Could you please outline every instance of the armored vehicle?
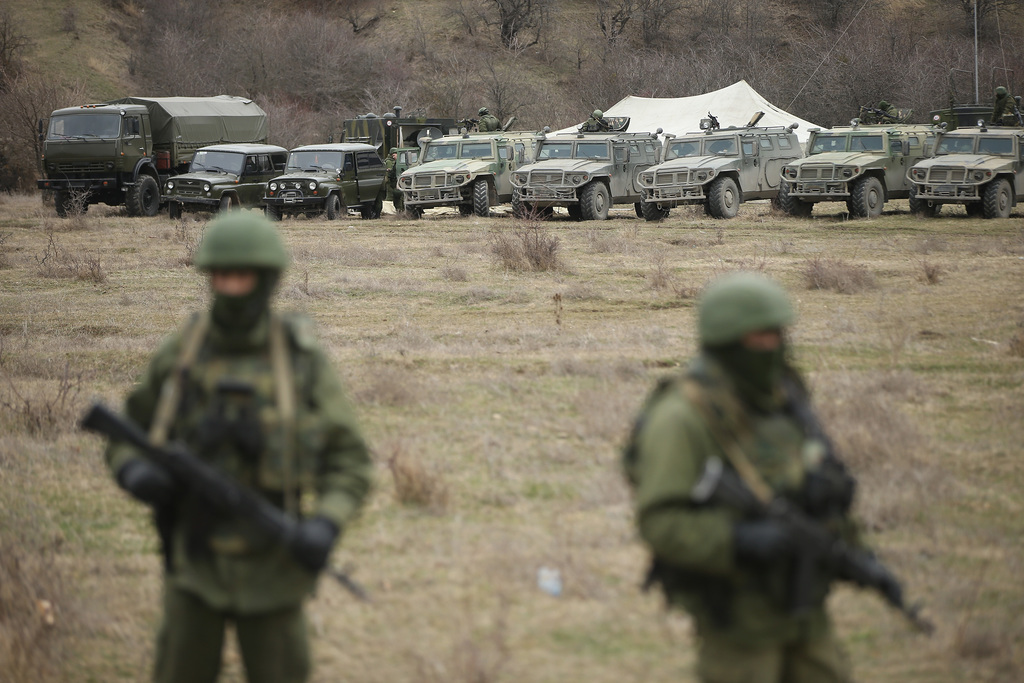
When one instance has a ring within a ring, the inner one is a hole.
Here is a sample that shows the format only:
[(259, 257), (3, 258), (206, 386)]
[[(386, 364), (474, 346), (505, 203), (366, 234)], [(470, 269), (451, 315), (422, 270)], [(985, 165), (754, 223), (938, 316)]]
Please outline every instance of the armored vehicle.
[(342, 122), (341, 142), (370, 144), (377, 148), (382, 158), (396, 148), (418, 148), (420, 139), (427, 137), (435, 139), (447, 134), (456, 134), (458, 130), (455, 118), (433, 118), (422, 116), (413, 116), (401, 117), (402, 107), (395, 107), (393, 112), (385, 113), (382, 117), (372, 113)]
[(807, 144), (807, 156), (783, 166), (777, 205), (793, 216), (809, 216), (816, 201), (845, 201), (851, 216), (863, 218), (878, 217), (888, 199), (908, 198), (910, 186), (905, 172), (918, 161), (930, 155), (934, 144), (936, 129), (925, 125), (859, 125), (855, 119), (853, 125), (826, 130), (813, 129)]
[(541, 137), (534, 133), (514, 132), (486, 132), (443, 137), (426, 143), (418, 165), (402, 173), (398, 180), (398, 189), (402, 192), (405, 209), (418, 215), (426, 208), (451, 205), (457, 206), (463, 215), (488, 216), (491, 206), (511, 201), (514, 190), (510, 178), (515, 169), (534, 160), (535, 150)]
[(386, 191), (386, 168), (372, 145), (355, 143), (336, 143), (298, 147), (289, 153), (284, 175), (276, 177), (266, 184), (263, 198), (266, 214), (271, 220), (279, 220), (286, 214), (304, 214), (311, 217), (322, 213), (331, 221), (345, 217), (349, 209), (358, 209), (363, 218), (379, 218)]
[[(161, 190), (170, 176), (186, 173), (197, 149), (213, 144), (232, 143), (266, 143), (268, 135), (267, 115), (251, 100), (223, 95), (203, 98), (187, 97), (150, 98), (131, 97), (100, 104), (92, 104), (56, 110), (51, 114), (43, 146), (44, 178), (37, 180), (38, 188), (53, 191), (57, 214), (64, 216), (72, 204), (73, 194), (84, 194), (86, 204), (126, 205), (130, 215), (154, 216), (160, 208)], [(45, 125), (39, 121), (40, 136)]]
[(266, 183), (284, 170), (288, 151), (278, 146), (237, 144), (208, 146), (197, 150), (191, 162), (188, 173), (172, 177), (165, 183), (163, 200), (168, 204), (169, 216), (173, 219), (180, 217), (182, 211), (224, 211), (234, 208), (246, 208), (261, 205)]
[(694, 133), (678, 137), (666, 135), (659, 164), (641, 172), (638, 179), (642, 194), (641, 209), (643, 217), (650, 221), (663, 219), (668, 216), (670, 208), (683, 204), (703, 204), (706, 213), (716, 218), (736, 217), (740, 202), (752, 199), (775, 198), (778, 192), (782, 166), (803, 156), (795, 131), (796, 123), (788, 127), (749, 127), (712, 130), (709, 126), (704, 133)]
[(910, 204), (912, 212), (932, 216), (938, 214), (943, 204), (964, 204), (968, 215), (990, 218), (1006, 218), (1024, 194), (1024, 130), (1019, 128), (983, 127), (965, 128), (940, 133), (935, 148), (935, 156), (918, 162), (909, 171), (908, 178), (912, 185)]
[(571, 217), (577, 220), (605, 220), (613, 203), (634, 203), (639, 211), (642, 189), (638, 183), (638, 174), (656, 164), (662, 145), (659, 128), (656, 133), (581, 133), (556, 135), (545, 139), (537, 150), (537, 162), (523, 167), (511, 175), (516, 190), (513, 197), (514, 212), (522, 213), (537, 209), (542, 211), (555, 206), (566, 206)]

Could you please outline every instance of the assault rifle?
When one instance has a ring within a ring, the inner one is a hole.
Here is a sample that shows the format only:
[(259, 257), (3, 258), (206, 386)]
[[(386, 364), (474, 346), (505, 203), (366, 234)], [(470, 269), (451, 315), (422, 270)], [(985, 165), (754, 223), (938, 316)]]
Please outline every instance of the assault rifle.
[(465, 128), (467, 132), (473, 132), (478, 131), (479, 119), (473, 118), (465, 118), (456, 122), (460, 129)]
[[(222, 511), (249, 521), (275, 541), (293, 549), (298, 521), (293, 518), (261, 496), (226, 476), (211, 465), (199, 459), (178, 442), (160, 448), (151, 443), (146, 433), (134, 423), (100, 403), (94, 403), (79, 424), (83, 429), (104, 435), (113, 440), (125, 441), (144, 452), (153, 463), (161, 467), (177, 481), (187, 485), (206, 501)], [(345, 573), (328, 566), (323, 570), (359, 600), (369, 602), (371, 598), (362, 587)]]
[(797, 544), (797, 560), (790, 597), (792, 610), (797, 613), (810, 607), (811, 597), (806, 590), (813, 585), (813, 572), (820, 568), (863, 587), (875, 590), (893, 607), (901, 612), (917, 630), (930, 635), (935, 627), (920, 614), (921, 605), (906, 605), (900, 584), (882, 564), (869, 552), (852, 547), (783, 498), (777, 497), (767, 503), (758, 498), (744, 483), (737, 473), (725, 467), (721, 459), (710, 458), (700, 479), (690, 493), (694, 503), (713, 503), (730, 507), (754, 518), (770, 518), (782, 524)]

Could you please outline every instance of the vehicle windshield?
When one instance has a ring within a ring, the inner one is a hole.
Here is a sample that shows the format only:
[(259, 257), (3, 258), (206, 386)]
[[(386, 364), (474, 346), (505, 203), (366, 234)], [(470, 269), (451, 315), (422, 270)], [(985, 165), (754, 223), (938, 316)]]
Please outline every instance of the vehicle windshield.
[(737, 154), (737, 147), (735, 138), (728, 138), (724, 139), (715, 139), (704, 141), (704, 153), (707, 155), (732, 156)]
[(241, 175), (245, 154), (217, 151), (197, 151), (191, 163), (190, 172), (211, 171)]
[(335, 172), (342, 168), (342, 152), (338, 151), (313, 151), (297, 151), (290, 153), (285, 171), (320, 171)]
[(572, 142), (544, 142), (541, 147), (538, 154), (538, 160), (568, 158), (572, 157)]
[(463, 143), (461, 146), (460, 158), (466, 159), (489, 158), (494, 157), (491, 142), (475, 142), (473, 143)]
[(961, 137), (957, 136), (944, 136), (936, 147), (936, 155), (964, 153), (972, 153), (974, 150), (975, 136), (965, 136)]
[(666, 160), (679, 158), (700, 156), (701, 140), (681, 140), (673, 143), (667, 148)]
[(812, 155), (821, 153), (846, 151), (848, 136), (842, 135), (829, 135), (816, 135), (808, 153)]
[(882, 135), (826, 135), (816, 135), (809, 151), (809, 155), (831, 152), (842, 152), (846, 151), (859, 152), (879, 152), (884, 151), (885, 147)]
[(427, 145), (426, 151), (424, 154), (423, 161), (428, 162), (436, 160), (451, 159), (458, 158), (458, 143), (431, 143)]
[(608, 145), (604, 142), (579, 142), (576, 146), (574, 158), (583, 159), (598, 159), (605, 160), (609, 159)]
[(978, 152), (982, 154), (1005, 155), (1013, 155), (1013, 142), (1011, 138), (1005, 137), (980, 137), (978, 144)]
[(117, 138), (120, 131), (120, 116), (116, 114), (76, 114), (51, 117), (48, 138), (53, 139), (80, 138)]
[(865, 136), (863, 135), (855, 135), (850, 137), (850, 143), (849, 150), (855, 152), (865, 151), (876, 152), (880, 152), (885, 149), (882, 135)]

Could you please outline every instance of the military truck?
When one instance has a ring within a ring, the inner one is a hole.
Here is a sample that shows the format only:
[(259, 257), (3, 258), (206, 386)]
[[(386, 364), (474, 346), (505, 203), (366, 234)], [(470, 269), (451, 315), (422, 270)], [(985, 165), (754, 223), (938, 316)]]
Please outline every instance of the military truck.
[(284, 170), (288, 154), (287, 150), (279, 146), (235, 144), (209, 146), (197, 150), (191, 162), (188, 173), (171, 177), (164, 185), (163, 199), (167, 204), (170, 218), (178, 219), (183, 211), (225, 211), (237, 208), (248, 208), (262, 204), (266, 183)]
[(943, 204), (963, 204), (968, 215), (988, 218), (1008, 218), (1013, 207), (1024, 195), (1024, 128), (978, 126), (974, 128), (961, 128), (940, 133), (935, 146), (935, 156), (918, 162), (908, 172), (908, 181), (912, 183), (910, 206), (912, 212), (933, 217), (939, 213)]
[(454, 118), (434, 118), (422, 116), (401, 117), (402, 107), (396, 106), (393, 113), (389, 112), (380, 117), (372, 113), (342, 122), (341, 142), (372, 144), (376, 148), (383, 159), (393, 148), (418, 148), (420, 139), (427, 137), (436, 139), (448, 134), (454, 134), (458, 132), (457, 124)]
[(289, 153), (284, 175), (273, 178), (266, 184), (263, 199), (266, 216), (272, 220), (280, 220), (285, 215), (305, 214), (310, 217), (323, 214), (331, 221), (345, 217), (350, 209), (358, 209), (363, 219), (379, 218), (386, 193), (386, 168), (372, 145), (356, 143), (335, 143), (297, 147)]
[(736, 216), (741, 202), (753, 199), (774, 199), (778, 193), (782, 166), (804, 156), (795, 131), (795, 123), (787, 127), (753, 127), (714, 129), (707, 125), (703, 133), (692, 133), (679, 137), (666, 135), (658, 164), (640, 173), (638, 181), (642, 192), (641, 213), (649, 222), (667, 218), (672, 207), (688, 204), (703, 204), (705, 212), (716, 218), (732, 218)]
[(443, 206), (456, 206), (462, 215), (489, 216), (490, 207), (511, 201), (513, 193), (511, 174), (518, 168), (533, 161), (537, 145), (543, 135), (523, 132), (498, 132), (466, 133), (427, 141), (418, 164), (402, 173), (398, 180), (398, 188), (402, 193), (405, 210), (419, 216), (427, 208)]
[(519, 214), (546, 210), (556, 206), (566, 207), (571, 218), (578, 220), (605, 220), (612, 204), (633, 203), (639, 213), (642, 189), (638, 182), (638, 174), (656, 164), (662, 144), (660, 128), (656, 133), (578, 133), (554, 135), (544, 140), (537, 149), (537, 162), (522, 167), (512, 174), (512, 183), (515, 187), (512, 210)]
[(810, 216), (814, 203), (826, 201), (845, 201), (851, 217), (872, 218), (881, 214), (885, 202), (891, 199), (907, 198), (911, 187), (906, 175), (907, 170), (921, 159), (930, 155), (933, 149), (936, 130), (933, 126), (904, 124), (884, 125), (860, 125), (855, 118), (852, 125), (825, 130), (812, 129), (807, 145), (807, 156), (784, 166), (777, 202), (781, 209), (793, 216)]
[[(130, 215), (154, 216), (160, 208), (161, 188), (171, 176), (185, 173), (197, 149), (214, 144), (231, 143), (266, 144), (268, 136), (267, 115), (252, 100), (222, 95), (204, 98), (184, 97), (151, 98), (131, 97), (104, 103), (59, 109), (51, 114), (43, 142), (44, 178), (37, 180), (38, 188), (53, 191), (57, 214), (65, 217), (77, 195), (84, 195), (86, 204), (103, 203), (114, 206), (125, 205)], [(44, 136), (44, 122), (39, 121), (40, 136)]]

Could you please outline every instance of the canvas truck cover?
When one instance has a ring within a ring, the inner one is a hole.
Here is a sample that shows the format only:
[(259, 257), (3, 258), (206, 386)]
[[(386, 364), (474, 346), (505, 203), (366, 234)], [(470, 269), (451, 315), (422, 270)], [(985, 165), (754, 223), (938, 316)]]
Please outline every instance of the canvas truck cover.
[(158, 147), (175, 143), (178, 148), (194, 149), (204, 146), (223, 143), (266, 143), (268, 139), (268, 121), (266, 113), (252, 100), (236, 96), (221, 95), (213, 97), (175, 97), (155, 98), (129, 97), (112, 101), (107, 104), (133, 104), (145, 106), (149, 110), (154, 142)]

